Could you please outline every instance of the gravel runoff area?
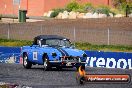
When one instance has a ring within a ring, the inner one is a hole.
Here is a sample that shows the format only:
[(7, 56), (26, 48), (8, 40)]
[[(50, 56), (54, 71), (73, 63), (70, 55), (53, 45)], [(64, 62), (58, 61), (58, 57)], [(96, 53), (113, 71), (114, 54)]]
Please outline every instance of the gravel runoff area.
[[(132, 82), (128, 83), (117, 83), (119, 84), (113, 83), (115, 84), (111, 83), (107, 84), (105, 83), (101, 84), (97, 83), (87, 83), (83, 85), (78, 85), (76, 82), (76, 70), (75, 68), (71, 69), (63, 69), (62, 71), (58, 71), (54, 68), (50, 71), (43, 71), (42, 66), (33, 66), (33, 68), (31, 69), (24, 69), (22, 65), (20, 64), (6, 64), (0, 63), (0, 83), (3, 82), (8, 83), (19, 84), (19, 88), (52, 88), (132, 88)], [(132, 78), (132, 70), (124, 69), (114, 69), (102, 68), (98, 68), (86, 67), (86, 72), (89, 74), (130, 74)], [(27, 86), (29, 87), (24, 87)]]

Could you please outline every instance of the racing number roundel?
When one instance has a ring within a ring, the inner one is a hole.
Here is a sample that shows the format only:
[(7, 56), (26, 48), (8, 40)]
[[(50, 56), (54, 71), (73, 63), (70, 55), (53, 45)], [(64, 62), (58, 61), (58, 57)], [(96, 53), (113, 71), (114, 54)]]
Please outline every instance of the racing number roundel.
[(33, 52), (33, 60), (37, 60), (37, 52)]

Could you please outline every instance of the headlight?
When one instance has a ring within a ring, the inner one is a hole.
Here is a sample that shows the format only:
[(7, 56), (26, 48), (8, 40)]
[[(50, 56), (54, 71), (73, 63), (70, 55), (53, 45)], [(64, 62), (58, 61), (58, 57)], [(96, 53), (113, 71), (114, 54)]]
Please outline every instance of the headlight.
[(81, 56), (86, 57), (87, 57), (87, 53), (86, 55), (85, 53)]
[(52, 54), (53, 57), (56, 57), (57, 55), (54, 51)]

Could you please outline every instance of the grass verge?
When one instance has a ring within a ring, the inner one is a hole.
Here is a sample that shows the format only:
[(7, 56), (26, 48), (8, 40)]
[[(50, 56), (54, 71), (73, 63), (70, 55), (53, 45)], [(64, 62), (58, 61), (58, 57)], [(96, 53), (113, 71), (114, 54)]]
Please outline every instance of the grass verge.
[[(121, 52), (132, 52), (132, 45), (128, 46), (120, 45), (95, 45), (88, 43), (75, 43), (76, 47), (77, 48), (83, 50), (91, 50), (106, 51)], [(12, 47), (16, 46), (14, 47), (18, 46), (18, 47), (22, 46), (31, 45), (32, 43), (32, 41), (24, 40), (14, 40), (4, 39), (0, 39), (0, 46), (12, 46), (10, 47), (14, 46)]]
[(76, 43), (76, 47), (83, 50), (92, 50), (105, 51), (119, 52), (132, 52), (132, 45), (127, 46), (129, 45), (126, 46), (122, 45), (95, 45), (88, 43)]
[(31, 45), (32, 43), (32, 41), (24, 40), (19, 40), (5, 39), (0, 39), (0, 46), (7, 46), (12, 47), (12, 46), (14, 47), (19, 46), (17, 47), (22, 46)]

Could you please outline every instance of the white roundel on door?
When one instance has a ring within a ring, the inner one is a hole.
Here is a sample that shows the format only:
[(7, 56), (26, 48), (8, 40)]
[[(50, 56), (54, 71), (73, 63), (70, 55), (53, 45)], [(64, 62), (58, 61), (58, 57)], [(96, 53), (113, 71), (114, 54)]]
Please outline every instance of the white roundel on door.
[(37, 60), (37, 52), (33, 52), (33, 60)]

